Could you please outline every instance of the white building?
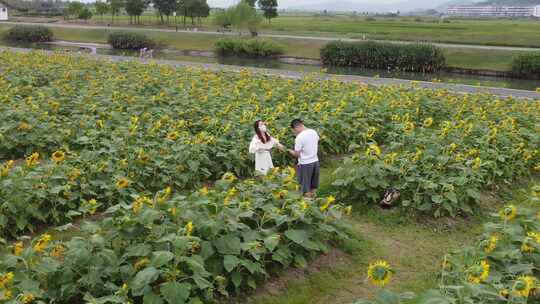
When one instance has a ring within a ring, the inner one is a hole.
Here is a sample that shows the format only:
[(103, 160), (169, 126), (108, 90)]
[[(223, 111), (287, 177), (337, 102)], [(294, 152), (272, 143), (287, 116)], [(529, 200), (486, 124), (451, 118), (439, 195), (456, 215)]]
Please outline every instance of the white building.
[(540, 5), (536, 6), (525, 7), (509, 6), (452, 6), (447, 9), (446, 15), (451, 16), (474, 17), (531, 17), (533, 16), (540, 17)]
[(0, 21), (4, 21), (8, 20), (8, 8), (2, 4), (0, 2)]

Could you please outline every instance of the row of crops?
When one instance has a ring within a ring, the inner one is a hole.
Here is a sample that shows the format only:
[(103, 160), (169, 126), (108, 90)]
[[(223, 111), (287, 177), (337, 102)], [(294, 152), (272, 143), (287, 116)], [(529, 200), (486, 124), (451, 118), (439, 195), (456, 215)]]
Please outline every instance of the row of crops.
[[(0, 161), (0, 236), (8, 245), (8, 251), (0, 261), (0, 299), (9, 303), (124, 303), (128, 301), (152, 303), (206, 303), (256, 286), (257, 282), (290, 265), (304, 266), (313, 255), (326, 251), (328, 245), (348, 238), (341, 217), (352, 209), (336, 202), (353, 202), (356, 206), (378, 200), (387, 187), (395, 187), (403, 194), (399, 206), (432, 216), (457, 215), (474, 212), (481, 189), (540, 171), (539, 103), (534, 101), (500, 100), (487, 95), (455, 96), (447, 92), (393, 87), (378, 88), (306, 78), (298, 81), (255, 75), (245, 71), (231, 74), (132, 62), (115, 63), (57, 54), (1, 52), (0, 57)], [(309, 201), (297, 195), (291, 159), (284, 155), (274, 154), (275, 163), (283, 166), (264, 179), (251, 179), (253, 163), (247, 152), (253, 121), (260, 118), (267, 121), (273, 135), (290, 146), (294, 140), (287, 123), (298, 116), (321, 134), (321, 156), (351, 154), (337, 173), (332, 196)], [(22, 236), (103, 212), (102, 219), (83, 224), (79, 235), (63, 242), (46, 233), (31, 240)]]

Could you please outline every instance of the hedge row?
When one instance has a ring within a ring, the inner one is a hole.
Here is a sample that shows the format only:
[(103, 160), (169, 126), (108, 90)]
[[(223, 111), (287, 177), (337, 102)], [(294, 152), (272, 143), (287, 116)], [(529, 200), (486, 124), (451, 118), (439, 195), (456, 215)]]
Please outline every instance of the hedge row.
[(540, 52), (533, 53), (523, 54), (518, 56), (514, 58), (512, 65), (512, 73), (517, 76), (524, 77), (540, 78)]
[(337, 41), (331, 42), (321, 49), (321, 59), (324, 65), (357, 67), (378, 69), (397, 70), (408, 72), (433, 72), (438, 71), (445, 67), (446, 60), (441, 49), (429, 44), (402, 44), (382, 43), (370, 41), (352, 43), (348, 42)]
[(266, 57), (278, 55), (283, 54), (285, 48), (280, 44), (269, 40), (257, 39), (226, 38), (218, 40), (215, 44), (215, 49), (219, 54), (226, 55), (237, 55), (255, 57)]
[(14, 42), (25, 42), (29, 43), (44, 42), (48, 42), (54, 40), (54, 35), (51, 29), (47, 27), (43, 26), (28, 26), (16, 25), (8, 30), (5, 35), (4, 38), (9, 41)]
[(134, 32), (114, 32), (109, 35), (108, 39), (108, 43), (115, 49), (138, 50), (144, 48), (154, 49), (154, 48), (158, 47), (158, 43), (153, 39), (143, 34)]

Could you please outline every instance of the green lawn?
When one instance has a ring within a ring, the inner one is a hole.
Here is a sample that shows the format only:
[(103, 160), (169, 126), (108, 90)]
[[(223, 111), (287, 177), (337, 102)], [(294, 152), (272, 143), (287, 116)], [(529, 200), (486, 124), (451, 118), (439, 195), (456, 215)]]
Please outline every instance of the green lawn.
[[(264, 22), (261, 31), (297, 35), (326, 36), (337, 36), (353, 38), (362, 38), (365, 33), (367, 39), (373, 39), (440, 42), (491, 45), (518, 46), (527, 46), (540, 47), (540, 20), (536, 19), (509, 20), (501, 19), (472, 20), (460, 19), (451, 20), (447, 23), (433, 18), (424, 18), (416, 22), (414, 17), (401, 17), (391, 18), (375, 17), (375, 21), (370, 21), (363, 17), (341, 16), (313, 16), (305, 15), (285, 15), (272, 20), (271, 24)], [(160, 25), (156, 16), (148, 13), (140, 17), (143, 24), (156, 26)], [(211, 17), (203, 20), (202, 25), (195, 26), (214, 30)], [(119, 24), (127, 25), (129, 20), (127, 16), (120, 16), (116, 22)], [(101, 16), (94, 16), (93, 21), (101, 23)], [(103, 23), (110, 23), (110, 16), (105, 16)], [(169, 26), (174, 26), (174, 18), (171, 17)], [(177, 21), (181, 24), (181, 17)], [(191, 22), (188, 20), (189, 27)]]

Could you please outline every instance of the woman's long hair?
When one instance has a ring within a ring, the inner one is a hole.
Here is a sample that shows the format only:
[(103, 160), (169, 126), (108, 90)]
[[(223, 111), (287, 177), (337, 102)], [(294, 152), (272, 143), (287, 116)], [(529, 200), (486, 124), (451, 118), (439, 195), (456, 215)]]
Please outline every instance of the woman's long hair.
[(260, 140), (263, 143), (267, 143), (271, 138), (270, 134), (267, 132), (262, 132), (259, 128), (259, 123), (263, 120), (257, 120), (254, 124), (254, 129), (257, 136)]

